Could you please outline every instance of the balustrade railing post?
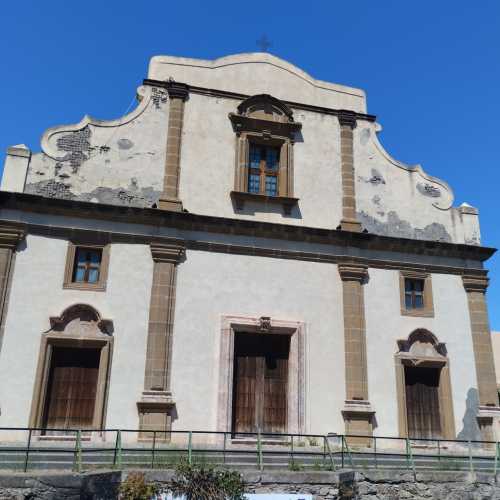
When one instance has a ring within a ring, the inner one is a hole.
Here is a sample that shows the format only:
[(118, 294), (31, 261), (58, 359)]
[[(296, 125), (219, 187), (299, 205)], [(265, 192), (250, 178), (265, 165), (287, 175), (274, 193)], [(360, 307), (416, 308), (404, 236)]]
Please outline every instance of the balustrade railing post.
[(121, 452), (122, 454), (121, 446), (122, 448), (121, 439), (121, 431), (117, 429), (116, 434), (115, 447), (114, 451), (113, 464), (113, 468), (116, 468), (121, 469), (122, 463), (122, 459)]
[(151, 468), (154, 469), (155, 465), (155, 456), (156, 438), (156, 431), (153, 431), (152, 451), (152, 457)]
[(260, 428), (258, 429), (257, 440), (257, 446), (258, 458), (258, 462), (259, 470), (262, 471), (263, 469), (263, 463), (262, 450), (261, 435)]
[(26, 451), (24, 467), (24, 472), (27, 472), (28, 468), (29, 458), (29, 454), (31, 442), (32, 433), (32, 429), (31, 428), (29, 429), (28, 438)]
[(188, 462), (190, 466), (192, 463), (192, 431), (189, 431), (188, 438)]
[(472, 452), (472, 444), (470, 440), (468, 442), (468, 446), (469, 464), (469, 469), (471, 473), (474, 471), (473, 465)]
[(292, 466), (294, 463), (294, 437), (295, 436), (291, 435), (291, 454)]
[(374, 444), (374, 455), (375, 469), (378, 469), (377, 452), (377, 440), (376, 436), (373, 436)]
[(226, 432), (224, 432), (223, 449), (223, 462), (225, 465), (226, 461), (226, 452), (227, 440), (227, 436)]
[(341, 464), (342, 470), (344, 467), (344, 437), (342, 434), (341, 441)]
[(81, 430), (77, 430), (76, 433), (75, 450), (74, 455), (75, 453), (74, 462), (74, 468), (77, 473), (81, 473), (82, 467), (82, 459), (81, 438)]
[[(330, 460), (332, 471), (335, 471), (336, 469), (332, 453), (331, 452), (330, 446), (329, 444), (328, 437), (326, 436), (324, 437), (326, 448), (327, 448)], [(343, 460), (343, 456), (342, 454), (342, 458)]]

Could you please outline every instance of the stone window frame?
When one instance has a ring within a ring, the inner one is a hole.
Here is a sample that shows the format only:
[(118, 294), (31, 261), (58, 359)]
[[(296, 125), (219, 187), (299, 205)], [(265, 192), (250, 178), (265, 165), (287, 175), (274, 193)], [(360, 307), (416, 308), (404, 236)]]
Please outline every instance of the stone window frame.
[(290, 335), (290, 346), (288, 366), (287, 409), (287, 423), (286, 434), (306, 434), (306, 410), (305, 406), (306, 398), (305, 365), (305, 323), (295, 321), (279, 320), (269, 317), (233, 316), (222, 316), (219, 361), (219, 380), (217, 422), (217, 430), (221, 432), (232, 432), (233, 390), (234, 366), (234, 344), (235, 334), (239, 332), (260, 335)]
[[(293, 207), (298, 203), (299, 199), (294, 197), (294, 172), (293, 149), (296, 134), (301, 130), (302, 124), (294, 121), (292, 110), (283, 102), (267, 94), (260, 94), (248, 98), (241, 102), (237, 109), (237, 113), (230, 113), (229, 117), (236, 135), (234, 190), (230, 193), (237, 210), (243, 210), (246, 202), (260, 202), (282, 205), (285, 215), (290, 215)], [(248, 192), (248, 171), (250, 143), (280, 147), (280, 155), (278, 175), (278, 195), (274, 196)]]
[[(46, 332), (42, 333), (35, 377), (32, 401), (29, 420), (29, 426), (38, 429), (36, 433), (40, 438), (50, 440), (59, 438), (55, 435), (41, 436), (43, 421), (52, 356), (54, 347), (91, 348), (100, 348), (100, 353), (96, 400), (94, 411), (93, 429), (104, 429), (111, 371), (111, 364), (114, 340), (113, 335), (113, 322), (107, 319), (103, 319), (98, 311), (90, 305), (84, 304), (73, 304), (65, 309), (61, 315), (50, 317), (51, 328)], [(79, 309), (91, 313), (95, 318), (92, 328), (76, 333), (65, 332), (65, 328)], [(74, 436), (63, 436), (68, 440)], [(91, 435), (85, 439), (92, 439)]]
[[(82, 241), (68, 241), (63, 283), (63, 289), (98, 291), (106, 291), (109, 266), (110, 252), (110, 244), (101, 244), (89, 243)], [(73, 282), (73, 277), (75, 265), (76, 252), (78, 248), (86, 248), (98, 250), (101, 250), (101, 260), (99, 272), (99, 279), (97, 283), (77, 282)]]
[[(400, 270), (399, 275), (400, 301), (401, 315), (416, 317), (427, 317), (429, 318), (434, 317), (434, 309), (432, 285), (432, 274), (424, 272)], [(405, 279), (415, 279), (422, 280), (424, 283), (423, 295), (424, 307), (417, 309), (407, 309), (405, 301)]]
[[(405, 366), (437, 368), (441, 368), (438, 392), (440, 408), (440, 416), (442, 439), (456, 439), (456, 435), (452, 393), (450, 371), (450, 361), (448, 357), (445, 344), (438, 341), (434, 334), (427, 330), (422, 328), (414, 330), (406, 339), (397, 340), (398, 351), (395, 355), (396, 385), (398, 414), (398, 433), (400, 438), (408, 438), (408, 427), (406, 403)], [(414, 341), (424, 339), (432, 345), (435, 351), (435, 355), (414, 355), (409, 351)]]

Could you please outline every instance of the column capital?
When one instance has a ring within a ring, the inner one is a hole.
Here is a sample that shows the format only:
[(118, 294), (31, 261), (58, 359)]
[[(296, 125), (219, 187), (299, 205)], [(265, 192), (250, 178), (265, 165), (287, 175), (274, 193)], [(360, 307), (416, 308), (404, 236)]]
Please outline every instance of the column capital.
[(187, 100), (189, 93), (189, 88), (187, 84), (176, 82), (172, 80), (167, 82), (166, 89), (171, 100), (172, 99), (182, 99), (182, 101)]
[(338, 270), (342, 281), (358, 281), (362, 283), (366, 282), (369, 276), (368, 271), (368, 266), (364, 264), (354, 263), (338, 263)]
[(15, 250), (19, 242), (24, 239), (26, 233), (25, 226), (22, 224), (12, 223), (14, 224), (4, 224), (0, 225), (0, 248), (7, 248)]
[(339, 122), (341, 126), (348, 126), (352, 129), (356, 128), (356, 113), (352, 111), (348, 110), (340, 110), (337, 115)]
[(181, 242), (164, 243), (162, 242), (152, 242), (150, 246), (152, 257), (155, 262), (171, 263), (176, 265), (180, 263), (185, 254), (185, 245)]
[(467, 293), (474, 292), (478, 292), (485, 293), (487, 289), (489, 283), (489, 279), (484, 272), (484, 274), (463, 274), (462, 279), (464, 288)]

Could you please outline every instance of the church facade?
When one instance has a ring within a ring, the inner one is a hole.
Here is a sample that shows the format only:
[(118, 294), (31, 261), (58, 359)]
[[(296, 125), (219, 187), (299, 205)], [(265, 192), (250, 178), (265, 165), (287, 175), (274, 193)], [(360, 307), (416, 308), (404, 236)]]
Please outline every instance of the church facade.
[(0, 193), (0, 427), (39, 427), (46, 436), (57, 436), (67, 429), (139, 428), (138, 439), (148, 439), (148, 430), (192, 430), (305, 434), (346, 433), (360, 435), (496, 439), (498, 396), (485, 293), (488, 285), (485, 263), (495, 250), (481, 246), (478, 211), (467, 203), (455, 207), (452, 189), (443, 181), (427, 174), (419, 165), (408, 166), (390, 157), (377, 138), (381, 127), (367, 109), (364, 91), (315, 79), (297, 67), (268, 53), (238, 54), (211, 61), (162, 56), (152, 58), (134, 110), (117, 120), (103, 121), (85, 116), (80, 123), (49, 128), (42, 136), (40, 153), (19, 145), (8, 149)]

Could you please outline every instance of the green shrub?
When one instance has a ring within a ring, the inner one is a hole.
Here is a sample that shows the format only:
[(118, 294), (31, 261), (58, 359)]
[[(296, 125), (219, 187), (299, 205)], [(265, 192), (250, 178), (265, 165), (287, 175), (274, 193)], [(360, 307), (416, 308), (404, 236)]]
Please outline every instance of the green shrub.
[(120, 486), (120, 500), (149, 500), (159, 492), (157, 487), (153, 484), (146, 482), (144, 473), (137, 472), (133, 472), (128, 475), (126, 479)]
[(225, 498), (229, 500), (244, 500), (244, 484), (241, 475), (236, 471), (222, 470), (206, 464), (190, 464), (184, 460), (178, 464), (175, 470), (175, 475), (169, 486), (169, 490), (175, 495), (184, 495), (187, 500), (220, 500)]

